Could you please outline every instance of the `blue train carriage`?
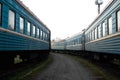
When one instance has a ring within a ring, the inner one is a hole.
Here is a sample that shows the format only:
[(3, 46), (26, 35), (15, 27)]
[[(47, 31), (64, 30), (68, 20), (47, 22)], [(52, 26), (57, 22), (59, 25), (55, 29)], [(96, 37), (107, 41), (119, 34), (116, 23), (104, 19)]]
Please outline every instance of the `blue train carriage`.
[(0, 65), (1, 63), (6, 64), (16, 64), (21, 62), (26, 61), (30, 59), (33, 59), (39, 56), (39, 57), (42, 56), (44, 58), (43, 56), (45, 56), (49, 54), (50, 46), (50, 31), (35, 15), (19, 0), (0, 0)]
[(89, 55), (90, 57), (92, 53), (92, 56), (97, 59), (102, 59), (103, 61), (108, 60), (116, 60), (120, 58), (120, 0), (111, 0), (111, 2), (109, 4), (103, 11), (91, 24), (86, 30), (85, 33), (85, 44), (84, 46), (86, 51), (89, 52), (93, 52)]
[(82, 48), (82, 43), (83, 39), (82, 41), (83, 33), (84, 32), (81, 32), (73, 36), (66, 39), (66, 51), (71, 52), (72, 55), (72, 53), (76, 54), (80, 54), (80, 51), (81, 53), (83, 46)]
[(65, 50), (66, 48), (66, 40), (64, 39), (62, 40), (56, 41), (52, 41), (51, 46), (52, 51), (55, 51), (60, 52)]

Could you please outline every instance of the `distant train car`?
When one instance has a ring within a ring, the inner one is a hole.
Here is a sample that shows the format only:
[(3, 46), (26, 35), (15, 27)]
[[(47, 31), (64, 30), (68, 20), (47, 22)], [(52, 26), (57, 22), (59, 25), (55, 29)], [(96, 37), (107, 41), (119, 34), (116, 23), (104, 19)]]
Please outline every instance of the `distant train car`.
[(49, 53), (50, 47), (50, 31), (35, 15), (19, 0), (0, 0), (0, 64), (14, 64), (19, 63), (23, 61), (27, 61), (29, 59), (33, 59), (39, 56), (43, 55), (47, 55)]
[(51, 46), (52, 50), (58, 51), (62, 51), (66, 49), (66, 40), (60, 40), (58, 41), (53, 41), (51, 44)]
[(83, 33), (79, 33), (79, 34), (73, 36), (65, 39), (64, 40), (54, 41), (50, 44), (53, 44), (51, 46), (52, 50), (57, 51), (65, 51), (63, 52), (67, 51), (65, 52), (71, 52), (71, 53), (75, 52), (73, 53), (78, 52), (78, 53), (81, 52), (83, 47), (82, 48), (82, 43), (83, 39), (82, 41)]
[(79, 33), (79, 34), (73, 36), (67, 39), (66, 40), (66, 50), (69, 51), (74, 52), (78, 52), (82, 51), (83, 46), (82, 48), (82, 43), (83, 39), (82, 41), (83, 33)]

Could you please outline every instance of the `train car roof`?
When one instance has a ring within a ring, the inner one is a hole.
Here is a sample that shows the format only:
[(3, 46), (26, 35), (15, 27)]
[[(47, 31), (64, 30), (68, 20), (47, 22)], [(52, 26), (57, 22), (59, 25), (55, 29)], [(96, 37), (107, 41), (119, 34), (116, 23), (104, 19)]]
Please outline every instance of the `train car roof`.
[(103, 10), (94, 20), (85, 31), (87, 31), (96, 21), (96, 20), (100, 18), (102, 14), (106, 11), (113, 2), (117, 0), (111, 0), (105, 7)]
[(72, 36), (65, 39), (66, 40), (76, 37), (83, 34), (83, 32), (83, 31), (76, 34), (72, 35)]
[(43, 26), (49, 30), (51, 30), (38, 18), (28, 7), (24, 4), (23, 3), (23, 2), (19, 0), (14, 0), (19, 4), (27, 11), (36, 19), (39, 21), (37, 22), (40, 22)]

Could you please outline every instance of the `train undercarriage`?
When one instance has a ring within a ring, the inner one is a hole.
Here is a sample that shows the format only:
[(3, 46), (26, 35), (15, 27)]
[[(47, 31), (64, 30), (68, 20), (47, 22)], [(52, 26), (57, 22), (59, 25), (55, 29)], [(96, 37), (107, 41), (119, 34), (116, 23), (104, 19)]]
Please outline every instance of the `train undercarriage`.
[(33, 51), (1, 51), (0, 54), (0, 68), (8, 68), (8, 67), (16, 65), (22, 63), (26, 62), (41, 61), (47, 59), (47, 58), (49, 54), (49, 50), (33, 50), (35, 51), (31, 50)]

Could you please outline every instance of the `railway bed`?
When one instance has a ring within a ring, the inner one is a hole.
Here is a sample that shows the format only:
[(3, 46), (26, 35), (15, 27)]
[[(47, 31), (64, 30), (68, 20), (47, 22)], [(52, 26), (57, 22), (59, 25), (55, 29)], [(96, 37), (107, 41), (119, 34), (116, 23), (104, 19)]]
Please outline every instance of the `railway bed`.
[(118, 80), (120, 79), (120, 65), (118, 65), (110, 63), (105, 63), (107, 62), (103, 63), (98, 61), (92, 61), (94, 60), (90, 61), (97, 66), (102, 70), (107, 73), (109, 73), (107, 74), (116, 78)]
[(32, 64), (34, 63), (28, 63), (24, 62), (24, 63), (13, 65), (6, 69), (7, 68), (5, 68), (1, 70), (0, 71), (0, 80), (8, 80), (9, 78), (10, 77), (15, 75), (15, 74), (24, 70), (35, 65), (37, 63)]
[[(106, 73), (104, 74), (108, 74), (106, 75), (114, 77), (117, 79), (115, 80), (119, 80), (120, 78), (120, 64), (116, 63), (118, 64), (116, 64), (111, 61), (107, 62), (102, 60), (97, 60), (89, 57), (85, 57), (81, 56), (83, 57), (79, 56), (84, 59), (85, 59), (96, 66), (101, 70), (104, 72)], [(74, 53), (73, 52), (73, 54), (74, 54)]]
[[(41, 60), (36, 60), (25, 62), (24, 62), (10, 66), (9, 65), (9, 69), (8, 67), (6, 68), (1, 68), (0, 71), (0, 80), (10, 80), (10, 78), (15, 77), (17, 73), (19, 76), (18, 72), (20, 72), (22, 75), (22, 73), (25, 74), (24, 72), (29, 72), (29, 70), (33, 68), (39, 64), (41, 64), (47, 60), (47, 58), (44, 58), (46, 59), (39, 61)], [(16, 79), (15, 78), (15, 80), (16, 80)]]

